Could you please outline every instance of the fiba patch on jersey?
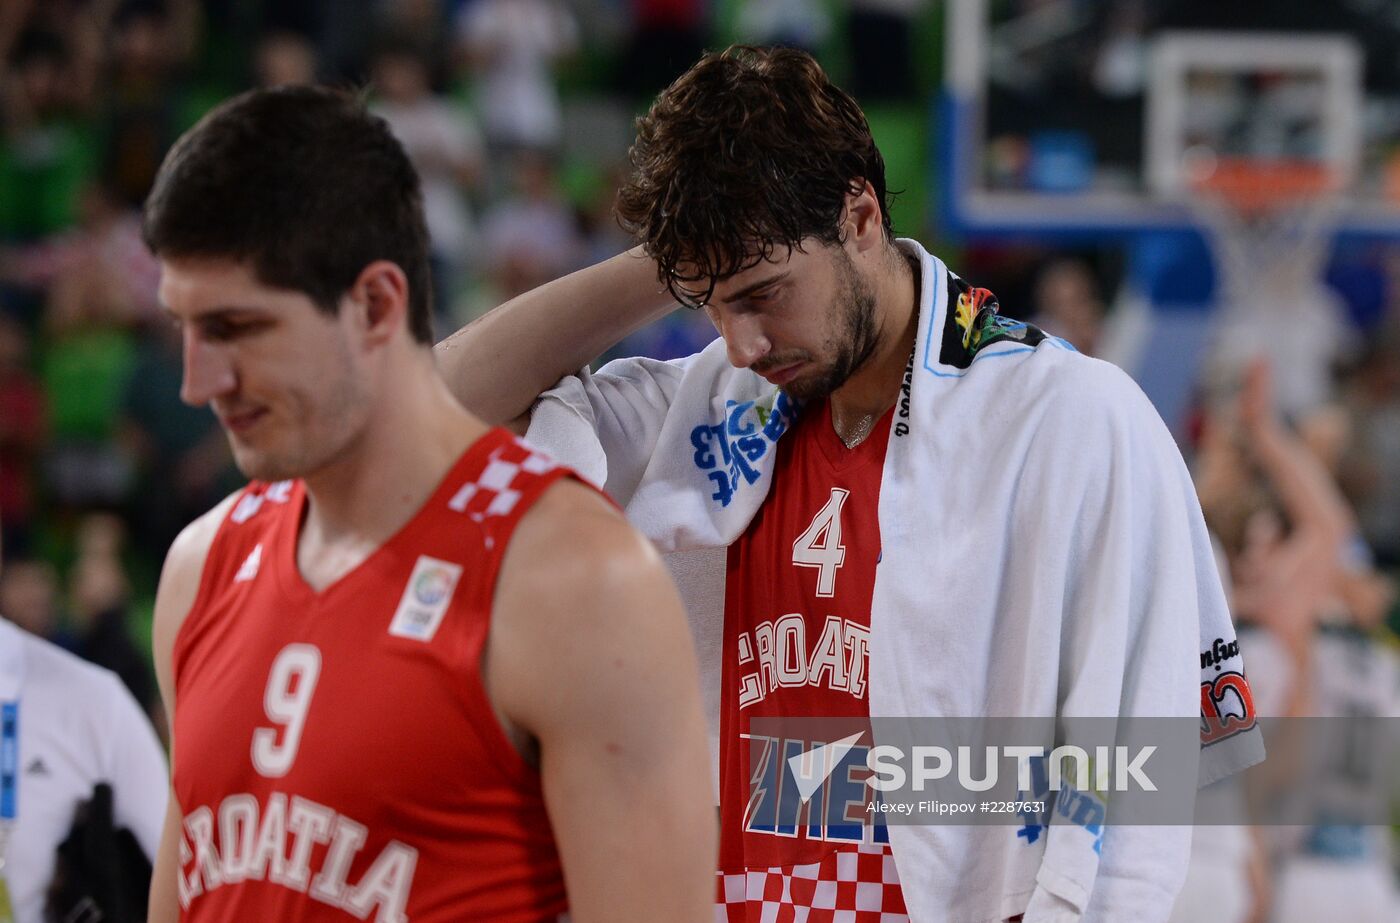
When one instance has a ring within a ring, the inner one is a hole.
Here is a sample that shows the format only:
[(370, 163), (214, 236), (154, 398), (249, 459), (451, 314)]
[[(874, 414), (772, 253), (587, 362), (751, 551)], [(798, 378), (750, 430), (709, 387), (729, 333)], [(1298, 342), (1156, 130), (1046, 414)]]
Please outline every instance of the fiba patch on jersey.
[(389, 628), (390, 635), (428, 642), (435, 635), (450, 604), (452, 596), (462, 572), (462, 566), (423, 555), (419, 557)]

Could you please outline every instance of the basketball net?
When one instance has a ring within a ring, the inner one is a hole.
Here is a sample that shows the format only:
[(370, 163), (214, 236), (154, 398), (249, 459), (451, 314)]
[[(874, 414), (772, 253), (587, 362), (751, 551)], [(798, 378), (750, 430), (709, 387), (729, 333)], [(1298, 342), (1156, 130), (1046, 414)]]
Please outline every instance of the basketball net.
[(1339, 211), (1341, 185), (1333, 169), (1315, 162), (1237, 158), (1220, 160), (1192, 171), (1190, 206), (1207, 231), (1207, 240), (1214, 254), (1226, 297), (1232, 302), (1243, 303), (1306, 291), (1322, 277)]
[(1210, 363), (1215, 373), (1232, 379), (1252, 358), (1269, 356), (1276, 369), (1287, 369), (1279, 391), (1280, 407), (1297, 412), (1316, 404), (1326, 391), (1336, 339), (1335, 308), (1321, 283), (1341, 206), (1340, 185), (1334, 169), (1312, 162), (1222, 158), (1209, 169), (1189, 173), (1192, 193), (1189, 204), (1206, 232), (1205, 237), (1215, 257), (1222, 311), (1217, 320), (1217, 336)]

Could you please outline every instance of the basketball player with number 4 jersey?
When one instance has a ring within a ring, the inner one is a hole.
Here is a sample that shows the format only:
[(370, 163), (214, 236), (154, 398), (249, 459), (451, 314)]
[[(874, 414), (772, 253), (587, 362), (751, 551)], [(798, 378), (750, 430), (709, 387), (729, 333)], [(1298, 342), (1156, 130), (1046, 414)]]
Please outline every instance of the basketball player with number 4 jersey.
[(173, 794), (152, 885), (152, 921), (541, 921), (696, 921), (712, 919), (714, 824), (695, 665), (678, 599), (655, 553), (602, 496), (504, 430), (489, 428), (457, 404), (434, 368), (425, 232), (417, 177), (387, 127), (350, 96), (326, 89), (285, 88), (246, 94), (219, 107), (177, 143), (163, 165), (145, 211), (145, 238), (162, 262), (161, 300), (182, 331), (184, 356), (183, 399), (214, 410), (250, 485), (186, 528), (169, 551), (157, 594), (154, 635), (158, 677), (173, 724)]
[[(813, 799), (810, 822), (785, 827), (775, 804), (750, 797), (752, 766), (786, 764), (806, 743), (751, 733), (753, 719), (799, 716), (869, 719), (868, 675), (871, 604), (881, 547), (877, 507), (894, 408), (868, 422), (869, 434), (849, 448), (832, 428), (829, 401), (823, 400), (800, 417), (777, 449), (773, 491), (744, 534), (728, 550), (720, 724), (721, 841), (718, 898), (730, 923), (775, 919), (802, 910), (813, 919), (844, 919), (907, 923), (908, 918), (885, 827), (864, 822), (868, 814), (841, 815), (834, 795)], [(871, 800), (861, 784), (857, 803)]]
[[(1052, 810), (1026, 811), (1011, 824), (879, 823), (870, 760), (888, 719), (1015, 717), (1171, 717), (1201, 738), (1182, 747), (1207, 783), (1263, 757), (1253, 713), (1227, 713), (1201, 689), (1197, 642), (1235, 639), (1204, 524), (1180, 453), (1144, 394), (1120, 371), (1001, 313), (992, 293), (963, 281), (913, 239), (895, 237), (882, 157), (859, 106), (801, 50), (738, 46), (703, 56), (640, 117), (616, 211), (641, 247), (520, 296), (440, 344), (439, 361), (457, 396), (492, 421), (509, 421), (578, 466), (665, 552), (685, 592), (694, 634), (723, 644), (697, 644), (719, 751), (721, 833), (717, 917), (747, 923), (848, 923), (1166, 920), (1185, 875), (1189, 830), (1105, 822), (1107, 805), (1080, 813), (1066, 794)], [(593, 372), (582, 365), (678, 302), (706, 312), (720, 338), (696, 354), (671, 361), (619, 358)], [(1242, 668), (1229, 676), (1229, 690), (1248, 692)]]

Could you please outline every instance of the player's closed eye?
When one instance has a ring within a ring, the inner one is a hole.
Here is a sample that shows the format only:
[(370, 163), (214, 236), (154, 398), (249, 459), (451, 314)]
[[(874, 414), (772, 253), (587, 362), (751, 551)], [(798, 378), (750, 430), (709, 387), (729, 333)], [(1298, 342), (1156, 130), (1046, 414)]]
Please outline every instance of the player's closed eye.
[(227, 342), (261, 332), (270, 326), (272, 322), (265, 320), (239, 320), (224, 318), (213, 318), (201, 322), (199, 326), (202, 334), (206, 339), (221, 342)]
[(778, 301), (776, 289), (770, 288), (747, 294), (734, 303), (734, 309), (743, 312), (761, 312), (774, 306)]

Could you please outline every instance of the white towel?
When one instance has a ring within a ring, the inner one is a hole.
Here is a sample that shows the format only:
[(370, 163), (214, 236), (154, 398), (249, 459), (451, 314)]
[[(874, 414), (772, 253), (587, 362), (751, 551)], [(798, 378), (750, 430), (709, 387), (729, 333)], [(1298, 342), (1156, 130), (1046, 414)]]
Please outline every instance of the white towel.
[[(900, 241), (921, 263), (920, 329), (884, 465), (879, 514), (882, 550), (872, 605), (869, 704), (872, 716), (1200, 716), (1202, 691), (1201, 652), (1235, 639), (1198, 502), (1178, 450), (1151, 404), (1126, 374), (1019, 323), (977, 316), (981, 298), (914, 241)], [(723, 576), (696, 573), (724, 567), (720, 549), (742, 534), (767, 494), (777, 441), (794, 411), (789, 401), (762, 377), (729, 366), (721, 340), (694, 356), (671, 362), (629, 358), (565, 380), (536, 405), (528, 438), (605, 488), (698, 591), (685, 594), (700, 652), (713, 735), (718, 722)], [(1099, 842), (1083, 827), (1052, 825), (1045, 836), (1018, 836), (1016, 827), (890, 826), (892, 849), (914, 921), (999, 921), (1029, 908), (1026, 920), (1165, 921), (1186, 872), (1190, 828), (1109, 826)], [(1203, 784), (1263, 758), (1257, 729), (1208, 746), (1200, 760)]]

